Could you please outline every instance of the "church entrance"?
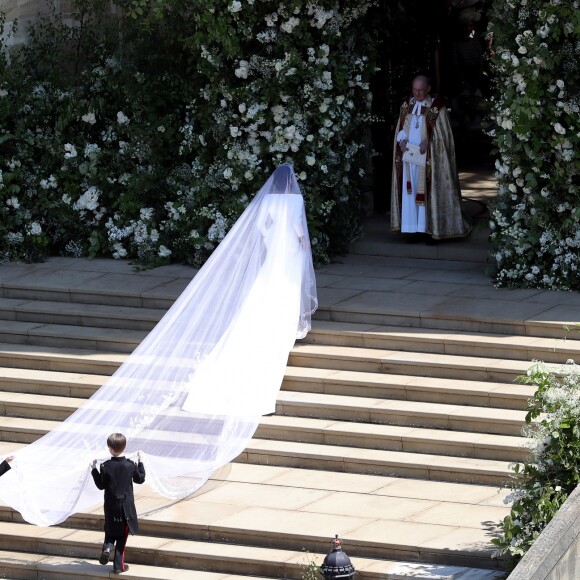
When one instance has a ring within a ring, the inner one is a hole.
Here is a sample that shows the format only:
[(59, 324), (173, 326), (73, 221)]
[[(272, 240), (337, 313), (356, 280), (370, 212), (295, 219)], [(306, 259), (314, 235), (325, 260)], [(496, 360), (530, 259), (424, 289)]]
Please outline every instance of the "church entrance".
[(491, 90), (489, 59), (492, 44), (486, 39), (487, 15), (492, 0), (409, 0), (404, 2), (381, 2), (372, 16), (377, 24), (378, 60), (379, 70), (372, 81), (373, 101), (373, 114), (380, 120), (372, 126), (372, 142), (376, 155), (373, 160), (373, 192), (374, 212), (384, 214), (390, 206), (390, 188), (394, 131), (401, 100), (409, 94), (412, 78), (418, 74), (425, 74), (431, 78), (432, 93), (444, 96), (448, 101), (456, 147), (458, 170), (469, 174), (471, 180), (480, 173), (488, 179), (492, 172), (491, 146), (490, 139), (482, 130)]

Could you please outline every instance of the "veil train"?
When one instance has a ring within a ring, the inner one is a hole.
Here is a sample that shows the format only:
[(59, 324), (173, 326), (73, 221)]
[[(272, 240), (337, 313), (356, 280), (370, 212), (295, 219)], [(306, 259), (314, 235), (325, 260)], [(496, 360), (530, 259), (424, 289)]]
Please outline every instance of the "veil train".
[(141, 450), (147, 473), (147, 482), (159, 493), (174, 500), (185, 497), (200, 488), (215, 470), (232, 460), (243, 451), (258, 426), (261, 415), (274, 411), (276, 396), (282, 382), (288, 355), (296, 338), (304, 337), (311, 327), (311, 316), (317, 307), (316, 285), (303, 200), (292, 166), (284, 163), (274, 171), (215, 251), (157, 325), (111, 377), (85, 404), (48, 434), (16, 453), (11, 470), (0, 479), (0, 497), (31, 523), (42, 526), (58, 524), (73, 513), (89, 508), (102, 500), (102, 493), (93, 485), (89, 465), (94, 458), (107, 459), (106, 438), (112, 432), (122, 432), (128, 437), (127, 456)]

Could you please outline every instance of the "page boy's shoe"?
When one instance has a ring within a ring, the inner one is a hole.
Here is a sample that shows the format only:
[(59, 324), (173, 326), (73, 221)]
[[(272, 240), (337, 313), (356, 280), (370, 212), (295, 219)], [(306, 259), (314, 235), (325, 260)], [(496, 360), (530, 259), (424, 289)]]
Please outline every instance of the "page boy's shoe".
[(129, 567), (126, 563), (123, 569), (115, 569), (113, 570), (113, 574), (119, 575), (120, 574), (128, 571), (129, 569)]
[(108, 564), (111, 552), (111, 548), (105, 547), (102, 551), (99, 561), (100, 564), (104, 565)]

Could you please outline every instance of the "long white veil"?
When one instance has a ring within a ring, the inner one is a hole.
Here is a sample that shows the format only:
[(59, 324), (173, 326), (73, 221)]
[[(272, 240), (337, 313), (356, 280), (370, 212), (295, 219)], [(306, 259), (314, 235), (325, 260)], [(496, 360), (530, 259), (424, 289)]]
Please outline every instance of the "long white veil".
[(141, 450), (147, 474), (146, 482), (162, 495), (174, 499), (183, 498), (200, 488), (215, 470), (240, 455), (255, 432), (262, 414), (274, 411), (276, 395), (280, 387), (290, 349), (297, 337), (303, 337), (311, 328), (311, 316), (317, 307), (316, 286), (302, 195), (291, 166), (284, 164), (276, 169), (199, 272), (154, 329), (102, 387), (84, 405), (50, 433), (16, 453), (11, 470), (0, 479), (0, 498), (20, 512), (26, 521), (43, 526), (56, 524), (102, 500), (102, 494), (93, 484), (89, 467), (92, 459), (107, 459), (106, 438), (112, 432), (123, 432), (128, 438), (127, 456)]

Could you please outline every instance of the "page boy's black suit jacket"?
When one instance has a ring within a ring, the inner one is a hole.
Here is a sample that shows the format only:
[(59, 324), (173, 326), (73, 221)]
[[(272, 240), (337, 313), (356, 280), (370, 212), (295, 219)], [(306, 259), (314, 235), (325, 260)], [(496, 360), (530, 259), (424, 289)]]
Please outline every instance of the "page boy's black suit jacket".
[(138, 533), (139, 529), (137, 514), (134, 501), (133, 482), (141, 485), (145, 480), (145, 470), (142, 462), (137, 463), (124, 457), (113, 457), (101, 464), (100, 471), (93, 467), (91, 474), (98, 489), (104, 490), (105, 533), (112, 536), (120, 537), (124, 535), (126, 522), (132, 534)]

